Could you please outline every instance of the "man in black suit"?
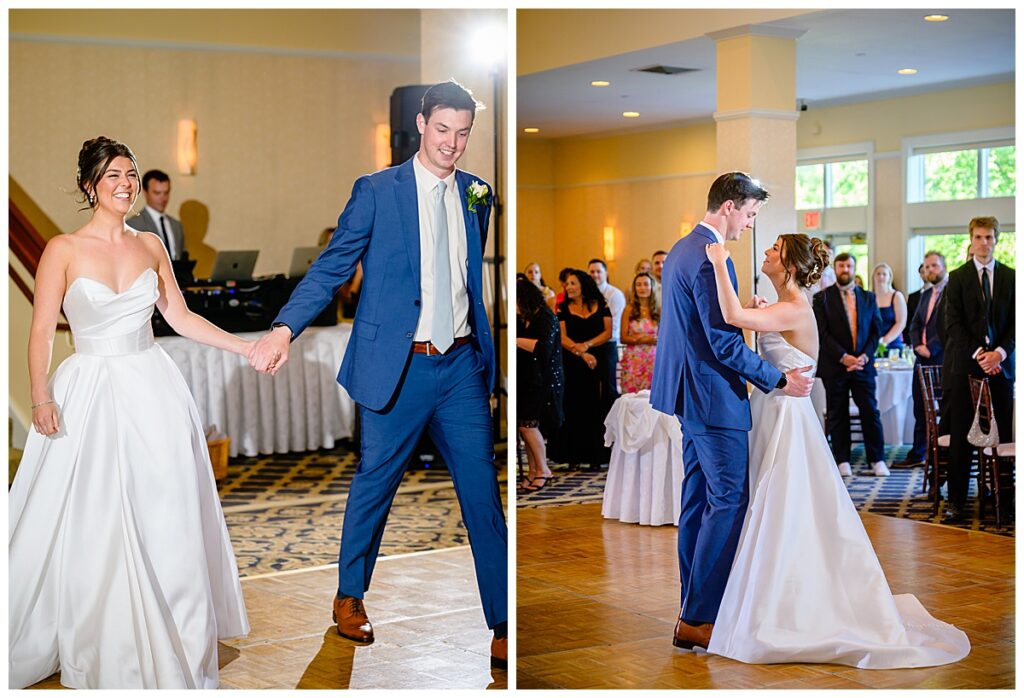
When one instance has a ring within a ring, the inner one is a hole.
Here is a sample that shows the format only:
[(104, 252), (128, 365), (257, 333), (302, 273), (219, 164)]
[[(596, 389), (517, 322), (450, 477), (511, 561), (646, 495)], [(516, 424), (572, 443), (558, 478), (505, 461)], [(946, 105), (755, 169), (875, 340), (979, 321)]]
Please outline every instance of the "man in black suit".
[(873, 360), (881, 335), (881, 319), (875, 295), (856, 286), (854, 277), (856, 261), (849, 253), (839, 253), (834, 260), (837, 283), (813, 296), (813, 307), (818, 326), (820, 344), (817, 374), (825, 384), (828, 416), (826, 428), (831, 440), (831, 447), (841, 475), (850, 476), (850, 425), (849, 402), (851, 395), (859, 410), (867, 458), (876, 477), (890, 474), (884, 459), (883, 435), (876, 395), (876, 373)]
[(913, 346), (910, 334), (910, 325), (920, 302), (923, 292), (932, 286), (927, 280), (927, 276), (925, 270), (925, 262), (919, 266), (918, 272), (923, 284), (921, 288), (909, 294), (907, 298), (907, 316), (908, 320), (903, 332), (903, 339), (905, 344), (909, 346)]
[[(941, 366), (943, 361), (942, 327), (944, 318), (943, 295), (948, 282), (945, 257), (937, 251), (928, 251), (925, 256), (922, 275), (929, 285), (920, 296), (920, 301), (909, 325), (909, 344), (915, 351), (915, 366)], [(913, 446), (906, 459), (898, 465), (910, 467), (924, 464), (926, 454), (927, 440), (923, 396), (915, 367), (914, 379), (912, 384), (915, 425)]]
[(996, 420), (1002, 442), (1012, 441), (1012, 407), (1014, 378), (1015, 318), (1015, 270), (994, 260), (994, 250), (998, 240), (998, 221), (993, 217), (978, 217), (969, 222), (972, 259), (951, 273), (944, 297), (944, 316), (946, 343), (944, 347), (943, 376), (942, 422), (950, 434), (950, 462), (948, 470), (948, 506), (944, 515), (948, 522), (963, 520), (973, 449), (966, 439), (976, 407), (971, 398), (969, 377), (988, 378)]

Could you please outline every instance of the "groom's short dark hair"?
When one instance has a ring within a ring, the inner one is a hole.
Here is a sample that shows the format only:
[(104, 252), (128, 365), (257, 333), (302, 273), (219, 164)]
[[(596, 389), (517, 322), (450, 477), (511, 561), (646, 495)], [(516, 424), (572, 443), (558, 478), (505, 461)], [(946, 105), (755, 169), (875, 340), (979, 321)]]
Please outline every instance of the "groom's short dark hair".
[(421, 112), (426, 122), (430, 117), (436, 109), (450, 108), (457, 110), (469, 110), (474, 119), (477, 109), (485, 108), (484, 104), (476, 100), (470, 91), (453, 79), (432, 86), (424, 93), (421, 105)]
[(733, 201), (737, 208), (741, 207), (746, 200), (751, 199), (763, 202), (769, 198), (768, 192), (755, 180), (745, 173), (739, 172), (731, 172), (719, 176), (712, 185), (708, 193), (707, 212), (716, 212), (727, 201)]

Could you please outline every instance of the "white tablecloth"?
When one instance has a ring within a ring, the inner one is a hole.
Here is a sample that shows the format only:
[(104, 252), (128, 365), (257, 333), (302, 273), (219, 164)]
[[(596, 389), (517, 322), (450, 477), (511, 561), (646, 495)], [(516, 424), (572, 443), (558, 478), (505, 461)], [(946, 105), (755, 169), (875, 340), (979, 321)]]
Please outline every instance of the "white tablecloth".
[(915, 422), (913, 406), (912, 389), (915, 372), (909, 367), (904, 369), (878, 369), (876, 381), (876, 394), (883, 431), (885, 444), (890, 446), (913, 443), (913, 435)]
[[(231, 439), (230, 456), (282, 453), (335, 447), (335, 440), (352, 437), (355, 419), (355, 403), (335, 379), (352, 329), (350, 324), (342, 324), (334, 327), (309, 327), (291, 346), (289, 362), (273, 377), (255, 372), (243, 357), (180, 337), (161, 337), (156, 340), (179, 367), (196, 402), (204, 426), (214, 425)], [(237, 336), (249, 339), (258, 338), (263, 333), (241, 333)]]
[[(876, 377), (876, 395), (883, 431), (883, 437), (885, 445), (895, 446), (913, 443), (913, 434), (915, 422), (913, 409), (912, 388), (914, 377), (914, 371), (909, 369), (878, 369)], [(824, 430), (825, 422), (826, 394), (823, 382), (820, 378), (816, 378), (812, 390), (811, 398)], [(851, 414), (856, 408), (851, 398), (850, 404)]]
[(602, 516), (626, 522), (648, 525), (677, 524), (680, 512), (681, 485), (683, 477), (682, 436), (679, 422), (675, 417), (655, 411), (649, 404), (649, 391), (623, 394), (614, 404), (605, 421), (605, 444), (613, 448), (604, 492)]

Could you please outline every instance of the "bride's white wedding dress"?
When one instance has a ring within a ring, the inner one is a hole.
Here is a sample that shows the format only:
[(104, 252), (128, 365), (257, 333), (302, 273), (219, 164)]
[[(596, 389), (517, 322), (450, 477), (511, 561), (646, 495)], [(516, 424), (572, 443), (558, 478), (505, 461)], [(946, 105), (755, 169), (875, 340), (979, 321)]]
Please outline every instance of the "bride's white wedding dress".
[[(751, 663), (809, 662), (842, 664), (868, 669), (932, 666), (958, 661), (970, 652), (970, 643), (964, 632), (932, 617), (912, 594), (893, 596), (865, 530), (843, 482), (809, 398), (791, 398), (777, 390), (765, 395), (756, 390), (751, 397), (753, 428), (750, 434), (750, 502), (735, 558), (707, 652)], [(815, 364), (815, 360), (787, 343), (779, 333), (760, 334), (758, 347), (765, 359), (782, 371)]]
[(128, 290), (118, 294), (100, 282), (82, 277), (68, 287), (63, 306), (75, 338), (76, 353), (60, 365), (52, 380), (51, 394), (59, 409), (60, 431), (50, 438), (31, 432), (9, 499), (9, 687), (25, 687), (60, 670), (62, 685), (77, 688), (215, 688), (218, 682), (217, 639), (247, 634), (249, 629), (236, 566), (195, 404), (175, 364), (154, 341), (149, 319), (158, 296), (158, 275), (151, 269), (142, 273)]

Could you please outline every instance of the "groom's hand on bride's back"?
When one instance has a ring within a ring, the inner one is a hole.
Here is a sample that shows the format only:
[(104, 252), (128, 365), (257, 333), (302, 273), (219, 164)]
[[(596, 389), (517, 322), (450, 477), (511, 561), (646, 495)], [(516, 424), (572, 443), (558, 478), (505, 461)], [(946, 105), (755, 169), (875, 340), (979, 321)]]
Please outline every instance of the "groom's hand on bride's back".
[(806, 397), (810, 395), (814, 380), (813, 374), (804, 373), (812, 370), (813, 366), (806, 366), (793, 369), (785, 373), (787, 381), (786, 385), (783, 389), (784, 393), (790, 396), (797, 397)]

